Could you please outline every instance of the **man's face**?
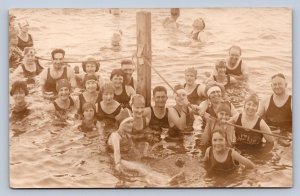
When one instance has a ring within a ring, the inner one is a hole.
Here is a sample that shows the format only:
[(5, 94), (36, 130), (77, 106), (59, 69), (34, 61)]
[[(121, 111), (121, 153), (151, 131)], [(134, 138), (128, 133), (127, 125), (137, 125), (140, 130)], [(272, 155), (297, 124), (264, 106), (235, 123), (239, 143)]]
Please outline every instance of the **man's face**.
[(276, 77), (272, 79), (272, 83), (271, 86), (274, 93), (274, 94), (279, 95), (281, 95), (285, 93), (285, 90), (287, 86), (287, 84), (285, 80), (286, 79), (284, 79), (280, 77)]
[(125, 73), (125, 77), (128, 79), (130, 79), (131, 78), (134, 71), (133, 66), (132, 64), (123, 64), (121, 67), (124, 73)]
[(239, 59), (241, 55), (240, 52), (241, 51), (237, 48), (232, 48), (229, 53), (229, 61), (231, 65), (235, 65)]
[(164, 108), (166, 104), (167, 98), (168, 100), (167, 94), (163, 91), (159, 91), (155, 92), (155, 94), (153, 98), (154, 98), (155, 106), (159, 107), (163, 107)]
[(53, 65), (55, 69), (61, 69), (63, 65), (64, 61), (64, 57), (62, 53), (56, 53), (55, 55), (54, 53), (54, 58), (52, 59)]

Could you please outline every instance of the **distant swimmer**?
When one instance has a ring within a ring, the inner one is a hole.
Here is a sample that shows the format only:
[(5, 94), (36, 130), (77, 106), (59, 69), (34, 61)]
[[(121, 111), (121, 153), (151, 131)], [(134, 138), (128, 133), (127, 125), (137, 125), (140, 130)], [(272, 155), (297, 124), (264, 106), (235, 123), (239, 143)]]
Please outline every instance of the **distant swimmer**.
[(24, 21), (20, 23), (18, 23), (20, 30), (20, 32), (18, 36), (18, 47), (23, 51), (25, 47), (33, 47), (34, 44), (33, 41), (32, 35), (28, 33), (29, 28), (29, 24), (27, 20), (25, 21)]
[(170, 11), (171, 16), (167, 17), (163, 22), (163, 24), (162, 22), (164, 28), (178, 28), (179, 26), (177, 22), (176, 22), (178, 18), (180, 15), (180, 9), (178, 8), (171, 8)]
[(117, 32), (113, 33), (112, 37), (111, 38), (111, 45), (109, 46), (105, 46), (100, 48), (101, 51), (106, 50), (111, 50), (115, 52), (116, 52), (120, 51), (122, 47), (121, 46), (122, 36), (121, 38), (122, 34), (122, 32), (120, 29), (119, 32)]
[(118, 8), (110, 8), (109, 11), (109, 13), (115, 16), (120, 16), (120, 9)]
[(273, 94), (268, 96), (262, 100), (258, 111), (258, 114), (265, 119), (266, 123), (270, 126), (274, 126), (279, 128), (283, 131), (286, 131), (291, 132), (292, 130), (292, 95), (290, 95), (286, 92), (287, 84), (285, 76), (281, 73), (280, 73), (273, 75), (271, 79), (271, 85), (273, 92)]
[(207, 40), (207, 36), (205, 32), (204, 31), (205, 27), (205, 23), (203, 19), (204, 18), (196, 18), (198, 19), (194, 20), (193, 25), (192, 24), (193, 29), (191, 33), (191, 36), (193, 40), (202, 42), (206, 42)]
[(64, 63), (65, 51), (62, 49), (54, 49), (51, 53), (52, 61), (52, 65), (48, 69), (44, 69), (42, 73), (40, 75), (40, 82), (44, 96), (44, 98), (48, 99), (52, 99), (57, 95), (56, 82), (61, 79), (67, 79), (70, 83), (72, 88), (76, 88), (76, 82), (74, 74), (74, 71), (68, 66)]

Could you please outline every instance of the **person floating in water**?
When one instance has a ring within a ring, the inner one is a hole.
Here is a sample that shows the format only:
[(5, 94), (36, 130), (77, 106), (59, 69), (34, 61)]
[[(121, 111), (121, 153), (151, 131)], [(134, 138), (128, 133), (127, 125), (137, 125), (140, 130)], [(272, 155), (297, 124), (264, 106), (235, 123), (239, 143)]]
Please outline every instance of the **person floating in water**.
[(164, 28), (178, 28), (179, 26), (177, 22), (176, 22), (178, 18), (180, 15), (180, 9), (178, 8), (171, 8), (170, 11), (171, 16), (166, 18), (163, 22), (162, 24)]
[(115, 51), (113, 52), (117, 52), (121, 51), (121, 47), (122, 35), (122, 31), (120, 30), (117, 32), (113, 33), (112, 37), (111, 38), (111, 42), (110, 46), (105, 46), (100, 48), (101, 51), (109, 49), (110, 50)]
[(253, 162), (246, 158), (241, 155), (232, 148), (228, 147), (226, 132), (225, 132), (221, 130), (215, 130), (212, 134), (211, 142), (212, 146), (207, 148), (203, 160), (206, 164), (209, 173), (212, 172), (219, 172), (223, 173), (231, 172), (240, 164), (244, 165), (247, 168), (253, 168), (256, 166)]
[(196, 41), (204, 42), (208, 39), (206, 39), (204, 31), (205, 27), (205, 23), (203, 19), (204, 18), (198, 18), (195, 20), (194, 21), (192, 25), (193, 29), (191, 33), (191, 35), (192, 39)]
[(25, 99), (25, 97), (29, 94), (26, 82), (22, 81), (15, 81), (12, 85), (10, 92), (10, 94), (13, 98), (14, 101), (13, 104), (10, 115), (10, 120), (12, 121), (17, 120), (21, 120), (28, 115), (30, 111), (28, 107), (28, 105)]

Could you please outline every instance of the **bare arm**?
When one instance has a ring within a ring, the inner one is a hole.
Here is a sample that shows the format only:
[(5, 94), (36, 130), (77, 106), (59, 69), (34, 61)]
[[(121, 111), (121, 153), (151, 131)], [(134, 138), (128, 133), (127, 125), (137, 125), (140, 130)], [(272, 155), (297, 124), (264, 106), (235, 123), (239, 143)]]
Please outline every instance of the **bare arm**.
[(180, 114), (180, 118), (177, 112), (174, 108), (169, 108), (169, 112), (168, 113), (170, 121), (169, 122), (174, 124), (177, 128), (183, 131), (186, 127), (186, 115), (185, 113), (181, 111)]
[(204, 145), (208, 145), (210, 140), (211, 132), (211, 124), (215, 122), (213, 120), (209, 120), (206, 125), (203, 133), (201, 137), (201, 143)]
[(244, 157), (238, 153), (234, 150), (232, 150), (232, 156), (233, 160), (237, 161), (242, 164), (247, 168), (251, 168), (249, 169), (255, 168), (255, 164), (250, 160), (245, 157)]
[(46, 81), (47, 77), (48, 69), (45, 69), (41, 72), (40, 77), (40, 84), (42, 88), (42, 91), (45, 92), (45, 88), (44, 88)]
[(231, 103), (231, 116), (234, 116), (238, 114), (238, 113), (234, 105)]
[(202, 160), (203, 161), (208, 161), (209, 159), (209, 152), (211, 147), (208, 147), (206, 150), (205, 154)]
[(68, 70), (68, 74), (69, 80), (71, 84), (72, 89), (73, 88), (76, 88), (77, 85), (74, 72), (71, 68), (66, 69)]
[(112, 133), (109, 139), (111, 144), (113, 148), (114, 158), (115, 165), (120, 164), (121, 162), (120, 146), (120, 138), (119, 138), (117, 133), (115, 132), (113, 133)]
[(136, 94), (135, 90), (132, 88), (132, 86), (125, 85), (125, 88), (127, 95), (131, 96), (130, 97)]
[[(265, 132), (266, 133), (272, 134), (272, 133), (269, 127), (263, 119), (260, 121), (260, 127), (261, 131)], [(274, 139), (273, 136), (264, 134), (263, 135), (266, 140), (266, 142), (269, 142), (274, 143)]]
[(267, 103), (269, 99), (269, 96), (265, 98), (260, 102), (259, 107), (257, 113), (260, 117), (263, 117), (266, 111), (266, 104), (269, 104)]

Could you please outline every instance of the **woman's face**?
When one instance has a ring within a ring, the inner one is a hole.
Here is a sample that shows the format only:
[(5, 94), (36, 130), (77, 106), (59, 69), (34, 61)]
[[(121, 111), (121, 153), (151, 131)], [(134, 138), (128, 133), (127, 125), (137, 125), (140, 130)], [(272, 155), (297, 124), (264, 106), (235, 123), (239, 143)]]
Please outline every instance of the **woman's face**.
[(224, 136), (217, 132), (215, 132), (214, 134), (213, 132), (212, 139), (212, 147), (215, 151), (220, 152), (225, 150), (226, 146), (226, 140)]
[(58, 98), (59, 98), (63, 100), (67, 100), (69, 97), (70, 93), (70, 89), (67, 87), (61, 87), (58, 92)]
[(29, 53), (25, 54), (24, 59), (26, 64), (31, 65), (33, 64), (35, 59), (35, 55), (34, 52), (27, 52)]
[(145, 109), (145, 104), (139, 101), (134, 101), (132, 105), (132, 110), (134, 118), (135, 117), (142, 117)]
[(27, 33), (28, 33), (28, 31), (29, 25), (25, 25), (20, 28), (22, 32)]
[(252, 116), (256, 114), (258, 107), (258, 106), (255, 102), (251, 101), (247, 101), (244, 106), (244, 109), (247, 115)]
[(90, 75), (95, 74), (96, 70), (96, 65), (93, 63), (87, 63), (86, 66), (86, 73)]
[(114, 75), (112, 78), (112, 82), (113, 82), (115, 88), (119, 88), (122, 87), (123, 83), (123, 76), (118, 75)]
[(114, 92), (112, 91), (104, 91), (102, 95), (102, 99), (104, 103), (111, 103), (113, 100), (114, 96)]
[(226, 71), (226, 67), (224, 66), (219, 66), (221, 67), (217, 67), (217, 71), (218, 75), (225, 75)]
[(93, 108), (87, 108), (87, 109), (83, 111), (83, 115), (85, 120), (92, 120), (94, 118), (95, 112)]
[(89, 92), (95, 92), (97, 89), (97, 81), (93, 80), (87, 80), (85, 83), (86, 90)]
[(23, 89), (19, 89), (15, 91), (13, 95), (13, 99), (14, 99), (16, 105), (20, 104), (25, 102), (25, 95), (26, 97), (25, 92)]
[(186, 74), (185, 72), (185, 77), (186, 83), (190, 85), (194, 84), (194, 83), (196, 79), (195, 75), (193, 73), (189, 72), (187, 72)]
[(221, 111), (217, 113), (217, 118), (223, 122), (228, 121), (230, 119), (230, 115), (226, 112), (225, 111)]
[(212, 103), (214, 103), (218, 104), (222, 99), (222, 91), (220, 90), (214, 90), (214, 91), (210, 93), (209, 98), (210, 99)]

